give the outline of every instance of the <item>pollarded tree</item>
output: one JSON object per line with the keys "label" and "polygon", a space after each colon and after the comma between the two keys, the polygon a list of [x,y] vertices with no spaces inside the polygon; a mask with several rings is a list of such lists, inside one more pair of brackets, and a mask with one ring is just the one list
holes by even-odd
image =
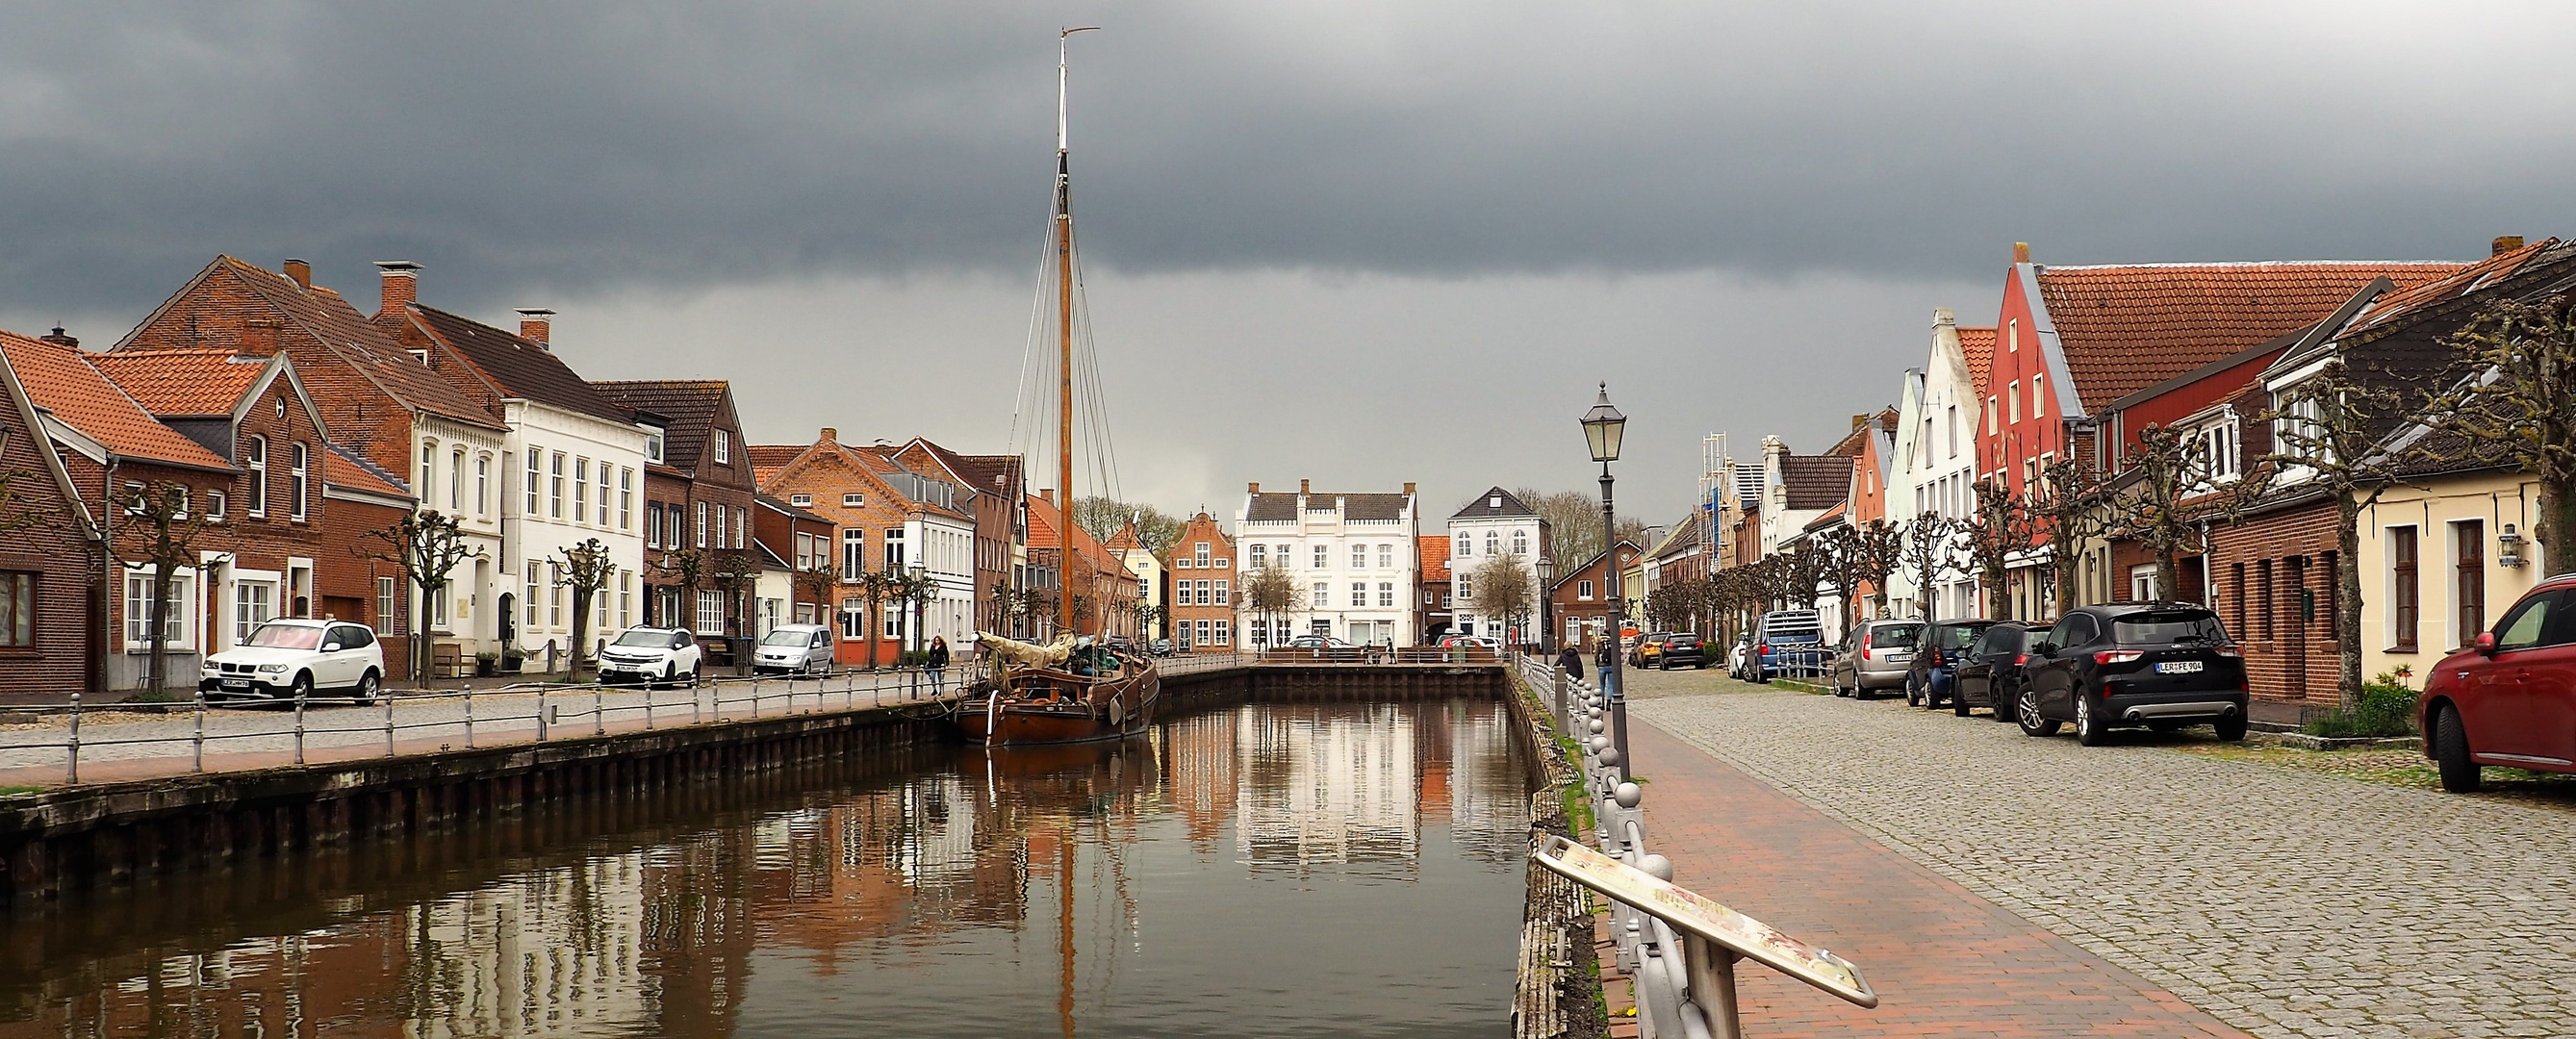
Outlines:
{"label": "pollarded tree", "polygon": [[2102,492],[2106,530],[2137,541],[2154,555],[2158,589],[2169,598],[2179,591],[2179,559],[2186,550],[2203,549],[2203,523],[2238,516],[2260,495],[2265,482],[2250,475],[2232,479],[2227,464],[2202,437],[2185,437],[2154,423],[2140,432],[2138,445],[2124,459],[2122,477]]}
{"label": "pollarded tree", "polygon": [[571,591],[573,617],[571,655],[566,674],[568,680],[579,681],[587,664],[593,663],[589,648],[591,637],[590,625],[595,598],[615,579],[618,569],[616,557],[598,538],[591,538],[563,550],[561,554],[548,560],[555,570],[557,583]]}
{"label": "pollarded tree", "polygon": [[2473,445],[2472,454],[2492,454],[2516,464],[2538,484],[2537,520],[2532,533],[2550,570],[2576,569],[2576,296],[2562,294],[2531,300],[2502,301],[2487,308],[2447,341],[2453,352],[2450,376],[2422,409],[2432,427],[2465,438]]}
{"label": "pollarded tree", "polygon": [[2085,544],[2108,530],[2099,473],[2090,465],[2074,458],[2060,457],[2041,467],[2039,485],[2027,489],[2029,513],[2050,543],[2051,568],[2054,575],[2056,613],[2061,616],[2075,606],[2078,590],[2078,558]]}
{"label": "pollarded tree", "polygon": [[1305,594],[1293,572],[1275,564],[1267,564],[1240,573],[1241,584],[1235,593],[1242,607],[1258,616],[1270,631],[1277,630],[1275,622],[1278,618],[1302,612],[1307,608]]}
{"label": "pollarded tree", "polygon": [[1520,554],[1507,554],[1489,557],[1471,572],[1471,609],[1485,617],[1502,619],[1507,637],[1516,637],[1534,611],[1536,592],[1534,576],[1527,561]]}
{"label": "pollarded tree", "polygon": [[1785,607],[1792,606],[1799,609],[1813,609],[1832,560],[1828,551],[1821,550],[1812,542],[1798,542],[1780,556],[1780,597]]}
{"label": "pollarded tree", "polygon": [[423,605],[414,611],[410,656],[414,680],[425,681],[428,677],[431,615],[435,612],[429,607],[451,582],[454,570],[465,562],[482,557],[482,551],[468,541],[455,517],[433,511],[407,514],[385,528],[364,532],[355,553],[360,557],[393,564],[404,576],[407,583],[419,593],[418,601]]}
{"label": "pollarded tree", "polygon": [[1890,577],[1904,562],[1905,537],[1902,526],[1883,519],[1873,519],[1841,529],[1847,530],[1837,550],[1849,553],[1862,581],[1871,585],[1874,616],[1887,617]]}
{"label": "pollarded tree", "polygon": [[2014,619],[2005,581],[2012,556],[2030,550],[2034,536],[2034,520],[2023,501],[1994,479],[1975,482],[1976,508],[1972,522],[1964,527],[1967,556],[1984,587],[1993,619]]}
{"label": "pollarded tree", "polygon": [[2380,439],[2409,415],[2399,392],[2382,380],[2356,380],[2341,359],[2334,359],[2314,374],[2275,394],[2275,406],[2260,417],[2272,425],[2275,450],[2261,460],[2280,467],[2277,480],[2320,488],[2334,501],[2338,518],[2334,628],[2339,645],[2338,700],[2347,711],[2358,705],[2362,694],[2362,591],[2359,574],[2360,517],[2398,482],[2401,457],[2383,450]]}
{"label": "pollarded tree", "polygon": [[201,512],[191,513],[191,489],[177,483],[130,484],[112,499],[125,513],[117,528],[120,555],[128,562],[148,566],[151,571],[151,600],[148,619],[149,671],[145,686],[157,697],[165,689],[166,647],[172,623],[171,585],[176,569],[198,564],[198,551],[193,544],[206,527],[209,519]]}
{"label": "pollarded tree", "polygon": [[1957,537],[1965,526],[1927,509],[1905,524],[1902,554],[1905,566],[1913,572],[1917,588],[1920,618],[1927,622],[1936,620],[1935,589],[1943,574],[1957,571]]}

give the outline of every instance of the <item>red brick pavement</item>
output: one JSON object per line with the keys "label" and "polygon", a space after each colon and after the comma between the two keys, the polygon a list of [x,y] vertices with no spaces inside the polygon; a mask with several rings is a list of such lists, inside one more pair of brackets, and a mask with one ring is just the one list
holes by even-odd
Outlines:
{"label": "red brick pavement", "polygon": [[1630,740],[1646,784],[1649,847],[1673,859],[1678,883],[1859,964],[1882,999],[1875,1011],[1856,1007],[1752,963],[1738,971],[1744,1026],[1751,1036],[2114,1036],[2245,1037],[2175,996],[1944,879],[1809,806],[1647,724],[1633,727]]}

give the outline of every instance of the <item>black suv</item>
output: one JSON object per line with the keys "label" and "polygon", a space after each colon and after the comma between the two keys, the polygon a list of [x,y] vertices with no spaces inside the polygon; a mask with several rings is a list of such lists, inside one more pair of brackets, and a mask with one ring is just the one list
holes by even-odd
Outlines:
{"label": "black suv", "polygon": [[2032,647],[2046,636],[2047,629],[2028,623],[2006,621],[1989,624],[1959,655],[1952,668],[1951,693],[1954,713],[1965,717],[1973,706],[1991,707],[1993,720],[2001,723],[2015,718],[2013,706],[2026,679]]}
{"label": "black suv", "polygon": [[1666,670],[1685,665],[1695,669],[1704,669],[1708,663],[1705,645],[1696,633],[1683,632],[1663,636],[1660,640],[1660,649],[1655,659],[1657,667]]}
{"label": "black suv", "polygon": [[[1986,620],[1959,620],[1930,623],[1920,638],[1905,680],[1906,698],[1910,706],[1937,708],[1946,700],[1956,704],[1956,674],[1967,650],[1995,622]],[[1968,713],[1962,706],[1954,710],[1961,715]]]}
{"label": "black suv", "polygon": [[2035,737],[2054,734],[2062,722],[2073,721],[2082,745],[2099,745],[2113,726],[2143,724],[2161,732],[2203,722],[2212,723],[2220,740],[2242,740],[2247,728],[2248,697],[2244,659],[2211,610],[2188,602],[2118,603],[2081,607],[2067,613],[2034,648],[2014,712],[2024,732]]}

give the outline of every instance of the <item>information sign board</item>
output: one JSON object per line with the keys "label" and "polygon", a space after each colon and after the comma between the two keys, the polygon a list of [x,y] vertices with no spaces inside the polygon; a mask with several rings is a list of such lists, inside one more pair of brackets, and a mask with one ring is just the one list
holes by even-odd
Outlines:
{"label": "information sign board", "polygon": [[1662,920],[1678,931],[1694,934],[1860,1006],[1875,1007],[1879,1000],[1858,967],[1823,949],[1800,941],[1741,913],[1559,835],[1532,854],[1542,866],[1617,901]]}

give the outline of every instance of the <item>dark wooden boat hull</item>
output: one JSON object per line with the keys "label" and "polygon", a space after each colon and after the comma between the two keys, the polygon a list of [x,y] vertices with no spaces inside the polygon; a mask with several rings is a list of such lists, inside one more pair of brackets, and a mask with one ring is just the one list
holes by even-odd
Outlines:
{"label": "dark wooden boat hull", "polygon": [[1151,670],[1110,681],[1084,680],[1048,671],[1029,685],[1042,686],[1081,682],[1082,695],[1036,698],[1016,690],[994,705],[991,695],[963,702],[954,719],[970,742],[992,746],[1073,743],[1121,739],[1147,732],[1159,695],[1159,675]]}

